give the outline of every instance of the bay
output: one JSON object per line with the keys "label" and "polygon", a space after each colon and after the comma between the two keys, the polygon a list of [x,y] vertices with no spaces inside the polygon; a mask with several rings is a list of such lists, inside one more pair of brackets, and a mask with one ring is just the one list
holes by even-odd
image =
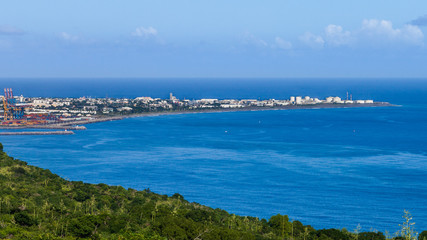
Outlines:
{"label": "bay", "polygon": [[[403,209],[407,209],[413,214],[417,230],[427,230],[427,153],[426,148],[427,124],[427,84],[420,79],[362,80],[301,80],[253,79],[245,83],[243,79],[229,80],[226,84],[230,89],[224,87],[225,80],[206,79],[197,81],[199,87],[194,87],[194,80],[144,80],[126,79],[121,81],[121,91],[108,93],[116,97],[157,96],[166,95],[172,91],[180,98],[206,98],[216,96],[220,98],[286,98],[292,95],[307,95],[324,98],[330,95],[344,95],[348,90],[356,97],[385,101],[401,105],[396,107],[287,110],[188,114],[133,118],[87,125],[88,129],[71,136],[9,136],[0,138],[7,153],[30,164],[49,169],[66,179],[96,183],[104,183],[142,190],[148,188],[157,193],[171,195],[176,192],[182,194],[186,199],[216,208],[221,208],[233,213],[268,218],[276,213],[287,214],[292,219],[320,228],[341,228],[354,229],[359,223],[364,230],[395,231],[402,220]],[[89,90],[100,95],[119,84],[114,80],[85,80],[90,87],[80,89],[82,80],[42,80],[50,83],[35,87],[29,92],[28,85],[38,86],[35,79],[1,79],[0,83],[6,87],[12,86],[17,94],[20,90],[27,95],[42,96],[47,89],[56,96],[89,96]]]}

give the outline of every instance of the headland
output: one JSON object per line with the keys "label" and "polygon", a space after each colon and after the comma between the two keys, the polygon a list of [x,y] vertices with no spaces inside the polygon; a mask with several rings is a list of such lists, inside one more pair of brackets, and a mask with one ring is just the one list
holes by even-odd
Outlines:
{"label": "headland", "polygon": [[[203,113],[278,110],[305,109],[338,108],[373,107],[395,106],[387,102],[378,102],[371,100],[354,100],[348,94],[345,100],[339,97],[328,97],[322,100],[308,96],[303,97],[299,96],[292,96],[287,99],[282,100],[270,99],[265,100],[249,99],[219,99],[179,100],[171,93],[169,99],[154,98],[148,97],[138,97],[134,99],[123,98],[119,99],[109,98],[91,98],[87,97],[75,98],[27,98],[22,96],[16,97],[11,94],[11,89],[5,89],[5,95],[3,98],[3,118],[0,125],[0,129],[25,129],[30,128],[35,129],[85,130],[87,128],[83,125],[100,122],[118,120],[135,117],[169,115],[178,114]],[[57,131],[52,134],[59,134]]]}

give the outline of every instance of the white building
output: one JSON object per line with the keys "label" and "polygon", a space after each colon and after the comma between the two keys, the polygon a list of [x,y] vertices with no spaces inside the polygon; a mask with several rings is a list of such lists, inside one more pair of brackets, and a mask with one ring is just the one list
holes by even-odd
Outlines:
{"label": "white building", "polygon": [[199,102],[202,103],[207,104],[211,104],[218,103],[218,99],[200,99]]}
{"label": "white building", "polygon": [[244,107],[242,105],[234,104],[221,104],[221,106],[220,104],[221,108],[239,108]]}
{"label": "white building", "polygon": [[137,101],[142,101],[147,102],[152,101],[154,100],[150,97],[138,97],[134,99]]}
{"label": "white building", "polygon": [[34,99],[32,105],[35,107],[49,107],[50,105],[48,100],[36,99],[35,101]]}
{"label": "white building", "polygon": [[316,103],[321,103],[321,100],[317,99],[319,98],[315,98],[312,100]]}
{"label": "white building", "polygon": [[129,107],[120,107],[122,108],[117,108],[118,111],[132,111],[133,109]]}
{"label": "white building", "polygon": [[342,101],[340,97],[335,97],[333,98],[333,102],[334,102],[338,103]]}

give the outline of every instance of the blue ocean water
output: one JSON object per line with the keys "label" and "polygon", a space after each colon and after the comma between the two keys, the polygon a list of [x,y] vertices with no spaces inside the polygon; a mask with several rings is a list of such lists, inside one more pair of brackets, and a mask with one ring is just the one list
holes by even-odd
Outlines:
{"label": "blue ocean water", "polygon": [[289,215],[293,219],[318,228],[341,228],[354,229],[359,223],[364,230],[396,231],[405,208],[414,216],[417,231],[427,230],[427,89],[427,81],[406,79],[348,79],[344,80],[308,79],[283,80],[279,79],[229,79],[225,80],[207,79],[163,79],[159,80],[115,79],[89,79],[65,80],[3,79],[0,85],[14,88],[15,93],[30,96],[89,96],[130,97],[143,96],[166,97],[170,91],[180,98],[287,98],[291,95],[307,95],[324,98],[330,95],[343,95],[349,90],[355,98],[367,98],[402,105],[395,107],[287,110],[187,114],[136,118],[87,125],[88,129],[71,136],[2,136],[0,140],[9,154],[34,165],[47,168],[65,178],[95,183],[104,183],[142,190],[149,187],[154,192],[170,195],[177,192],[183,195],[186,199],[241,215],[248,215],[266,218],[278,213]]}

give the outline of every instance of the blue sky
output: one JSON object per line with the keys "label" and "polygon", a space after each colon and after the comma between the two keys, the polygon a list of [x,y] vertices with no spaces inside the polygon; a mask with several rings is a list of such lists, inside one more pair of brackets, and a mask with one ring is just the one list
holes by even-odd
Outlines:
{"label": "blue sky", "polygon": [[388,0],[370,1],[315,0],[223,1],[188,0],[128,1],[90,0],[56,1],[39,0],[35,1],[3,1],[0,5],[0,77],[179,77],[334,77],[427,77],[427,40],[427,2],[423,0],[392,1]]}

